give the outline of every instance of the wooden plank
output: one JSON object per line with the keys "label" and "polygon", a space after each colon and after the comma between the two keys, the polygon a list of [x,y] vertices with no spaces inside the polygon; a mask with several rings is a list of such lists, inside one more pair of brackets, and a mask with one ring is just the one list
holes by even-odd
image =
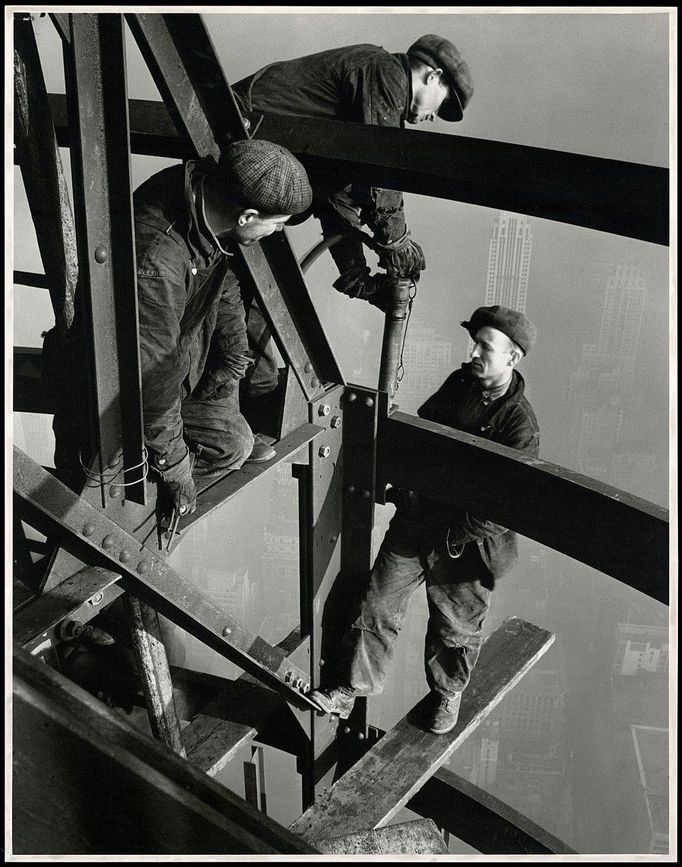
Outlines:
{"label": "wooden plank", "polygon": [[442,835],[432,820],[424,819],[391,825],[384,828],[315,841],[315,845],[322,853],[329,854],[368,855],[394,854],[413,855],[435,854],[437,855],[448,854],[448,848]]}
{"label": "wooden plank", "polygon": [[442,766],[409,801],[406,807],[422,816],[433,819],[439,826],[485,854],[541,855],[554,854],[577,854],[573,849],[519,812],[484,790]]}
{"label": "wooden plank", "polygon": [[13,774],[12,846],[14,855],[164,855],[169,856],[207,854],[317,854],[317,850],[145,734],[56,671],[15,647],[13,698]]}
{"label": "wooden plank", "polygon": [[154,736],[179,755],[187,756],[180,732],[180,726],[174,702],[171,676],[157,612],[128,592],[125,598],[125,605],[132,643],[142,684],[151,730]]}
{"label": "wooden plank", "polygon": [[515,617],[510,617],[484,643],[478,663],[463,695],[458,723],[450,733],[443,735],[431,734],[423,729],[423,715],[427,708],[428,697],[423,700],[372,748],[324,795],[289,827],[309,840],[323,839],[333,835],[348,834],[385,825],[407,802],[477,727],[520,679],[525,675],[554,642],[554,634]]}
{"label": "wooden plank", "polygon": [[[401,412],[395,412],[380,422],[377,461],[377,487],[380,491],[387,483],[420,492],[479,514],[580,561],[666,604],[669,596],[669,530],[667,509],[564,467],[524,455],[512,448]],[[561,504],[561,520],[547,503]],[[589,516],[589,533],[585,529],[585,516]]]}
{"label": "wooden plank", "polygon": [[[86,567],[69,578],[51,591],[40,596],[36,596],[32,602],[15,612],[13,622],[13,638],[21,646],[30,651],[36,643],[45,639],[48,633],[67,617],[85,623],[100,612],[104,599],[104,592],[115,586],[121,577],[120,573],[97,567]],[[122,592],[120,588],[115,588],[118,592],[107,597],[107,602],[111,602]]]}

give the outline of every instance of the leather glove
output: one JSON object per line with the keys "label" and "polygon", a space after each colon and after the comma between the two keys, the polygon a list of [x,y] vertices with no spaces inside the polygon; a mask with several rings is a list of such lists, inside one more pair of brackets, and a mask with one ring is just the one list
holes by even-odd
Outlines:
{"label": "leather glove", "polygon": [[191,471],[190,455],[189,450],[181,461],[169,468],[162,471],[158,470],[172,505],[181,514],[189,514],[195,511],[197,494]]}
{"label": "leather glove", "polygon": [[403,277],[418,280],[421,271],[425,269],[426,264],[424,254],[421,246],[411,239],[409,229],[399,240],[383,245],[377,245],[379,256],[379,265],[392,277]]}
{"label": "leather glove", "polygon": [[374,306],[385,312],[390,299],[386,281],[386,276],[381,274],[371,275],[369,267],[365,265],[357,265],[345,272],[333,283],[333,287],[338,291],[351,297],[367,301]]}
{"label": "leather glove", "polygon": [[196,396],[202,399],[221,399],[228,395],[234,382],[242,379],[245,375],[249,365],[253,363],[253,359],[241,353],[231,353],[221,357],[222,366],[215,370],[205,371],[199,383]]}

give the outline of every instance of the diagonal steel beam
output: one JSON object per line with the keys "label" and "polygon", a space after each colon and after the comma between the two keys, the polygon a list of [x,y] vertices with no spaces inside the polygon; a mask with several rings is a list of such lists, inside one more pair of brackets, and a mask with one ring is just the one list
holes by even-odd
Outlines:
{"label": "diagonal steel beam", "polygon": [[377,465],[377,488],[381,490],[388,483],[416,491],[488,518],[597,569],[667,605],[669,595],[668,534],[668,511],[652,503],[549,462],[524,456],[514,449],[400,412],[394,412],[380,425]]}
{"label": "diagonal steel beam", "polygon": [[298,708],[319,710],[306,696],[307,675],[290,661],[284,651],[270,645],[217,606],[204,594],[167,564],[159,555],[143,545],[104,513],[93,507],[32,460],[15,446],[13,453],[13,473],[16,511],[24,520],[49,535],[62,537],[62,544],[84,559],[121,574],[123,584],[173,622],[265,684],[280,693]]}
{"label": "diagonal steel beam", "polygon": [[[230,141],[248,138],[247,131],[201,16],[193,14],[138,14],[127,14],[126,19],[159,89],[186,148],[199,156],[212,155],[217,158]],[[280,351],[291,366],[308,401],[321,390],[324,382],[343,382],[343,376],[333,354],[288,241],[283,234],[247,248],[239,248],[239,255]]]}

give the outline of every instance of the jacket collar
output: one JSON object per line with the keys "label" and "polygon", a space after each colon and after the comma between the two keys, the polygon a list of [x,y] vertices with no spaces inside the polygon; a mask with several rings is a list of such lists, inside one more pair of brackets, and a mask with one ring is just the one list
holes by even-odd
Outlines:
{"label": "jacket collar", "polygon": [[187,239],[188,245],[192,251],[206,258],[210,258],[216,251],[225,252],[205,220],[203,213],[201,190],[205,177],[215,169],[216,161],[211,155],[198,160],[188,160],[185,164],[185,178],[184,195],[188,218]]}
{"label": "jacket collar", "polygon": [[[512,373],[512,380],[506,392],[502,397],[505,401],[512,399],[518,401],[523,397],[525,389],[525,380],[518,370],[514,369]],[[480,391],[480,386],[479,382],[471,373],[471,362],[466,362],[461,365],[461,371],[464,377],[471,387],[477,387]]]}

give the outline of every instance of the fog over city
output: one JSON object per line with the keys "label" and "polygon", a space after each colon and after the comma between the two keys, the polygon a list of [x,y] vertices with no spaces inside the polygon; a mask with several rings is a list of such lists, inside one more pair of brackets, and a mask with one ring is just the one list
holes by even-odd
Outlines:
{"label": "fog over city", "polygon": [[[412,236],[422,245],[427,262],[412,309],[403,359],[404,372],[395,401],[410,414],[467,358],[469,337],[460,325],[479,305],[499,303],[523,309],[539,328],[536,348],[520,365],[541,429],[540,456],[668,508],[669,492],[669,248],[506,211],[405,194],[405,209]],[[530,539],[521,538],[519,563],[495,586],[486,634],[508,616],[517,615],[557,634],[553,647],[453,756],[450,768],[503,800],[582,853],[667,852],[669,685],[668,608],[615,580]],[[465,13],[278,13],[206,12],[204,16],[228,81],[236,81],[267,63],[357,42],[371,42],[401,53],[422,33],[438,33],[452,40],[470,65],[476,91],[462,122],[424,124],[419,130],[480,138],[658,166],[668,166],[669,16],[654,12]],[[298,623],[298,523],[295,485],[288,463],[190,531],[169,562],[270,643],[278,642]],[[377,387],[383,316],[376,308],[340,295],[330,286],[338,273],[326,253],[305,274],[312,298],[348,382]],[[399,640],[384,695],[369,701],[369,722],[388,730],[427,692],[422,659],[427,602],[418,590]],[[46,292],[21,286],[14,293],[14,345],[41,346],[41,333],[54,323]],[[269,750],[269,814],[286,825],[299,815],[294,760]],[[171,624],[166,624],[171,662],[229,677],[237,670]],[[19,173],[15,170],[15,269],[39,272],[42,268]],[[15,442],[43,464],[51,463],[52,442],[49,417],[15,414]],[[49,91],[64,91],[59,39],[49,19],[33,22]],[[161,99],[131,37],[127,40],[130,98]],[[321,238],[318,221],[285,230],[299,259]],[[173,160],[132,156],[134,185]],[[389,505],[376,507],[375,551],[394,511]],[[224,770],[222,780],[241,794],[241,761]],[[502,251],[513,248],[526,270],[504,271]],[[451,839],[451,853],[474,851]],[[69,151],[60,151],[68,174]]]}

